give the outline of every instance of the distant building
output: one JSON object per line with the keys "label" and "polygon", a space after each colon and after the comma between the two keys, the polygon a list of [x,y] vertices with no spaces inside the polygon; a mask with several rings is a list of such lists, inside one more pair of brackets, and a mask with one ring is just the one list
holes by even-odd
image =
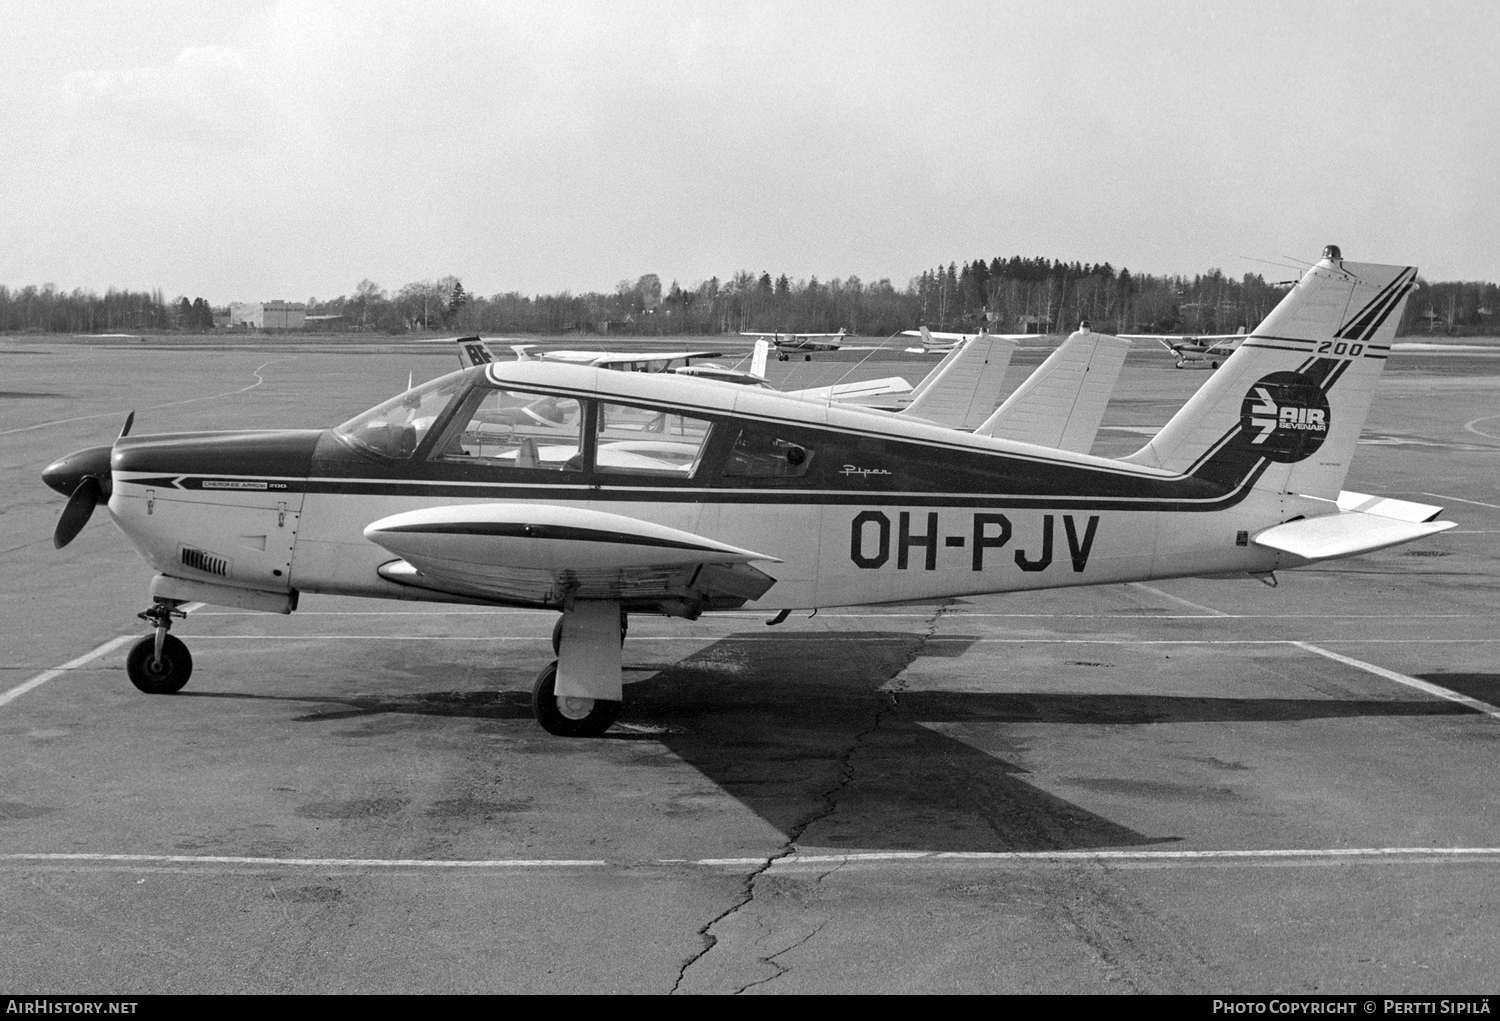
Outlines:
{"label": "distant building", "polygon": [[231,328],[247,328],[271,330],[300,330],[306,327],[306,308],[304,304],[287,302],[279,300],[256,303],[231,303],[230,308],[229,324]]}

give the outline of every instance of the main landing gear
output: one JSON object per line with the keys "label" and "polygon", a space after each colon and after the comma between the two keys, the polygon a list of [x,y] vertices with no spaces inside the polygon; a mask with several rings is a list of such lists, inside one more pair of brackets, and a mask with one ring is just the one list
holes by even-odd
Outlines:
{"label": "main landing gear", "polygon": [[131,647],[126,660],[127,676],[140,691],[152,694],[170,694],[182,690],[192,673],[192,658],[185,644],[168,633],[172,617],[185,618],[186,614],[177,609],[178,601],[158,599],[151,608],[137,615],[152,626],[155,633],[141,639]]}
{"label": "main landing gear", "polygon": [[[552,647],[558,658],[544,668],[533,685],[532,702],[535,719],[550,734],[569,737],[595,737],[603,735],[617,718],[622,704],[621,650],[627,629],[627,616],[615,602],[581,602],[565,609],[552,631]],[[565,667],[562,684],[558,683],[561,667]]]}

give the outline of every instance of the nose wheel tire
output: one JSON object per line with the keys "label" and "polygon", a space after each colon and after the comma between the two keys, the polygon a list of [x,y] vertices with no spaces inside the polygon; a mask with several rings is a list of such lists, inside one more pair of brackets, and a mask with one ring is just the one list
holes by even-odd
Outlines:
{"label": "nose wheel tire", "polygon": [[151,694],[170,694],[181,690],[189,680],[192,670],[192,660],[188,649],[182,641],[170,635],[164,637],[160,659],[156,657],[156,636],[148,635],[133,645],[127,655],[126,668],[129,679],[139,690]]}
{"label": "nose wheel tire", "polygon": [[540,673],[533,687],[532,700],[535,718],[545,731],[558,736],[573,737],[595,737],[603,735],[618,717],[622,702],[587,698],[559,698],[555,691],[557,664],[554,660]]}

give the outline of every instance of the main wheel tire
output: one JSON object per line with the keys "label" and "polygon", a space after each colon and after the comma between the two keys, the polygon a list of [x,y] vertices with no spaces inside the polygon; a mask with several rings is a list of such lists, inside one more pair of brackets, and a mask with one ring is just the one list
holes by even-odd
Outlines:
{"label": "main wheel tire", "polygon": [[151,694],[172,694],[182,689],[189,680],[192,670],[192,658],[186,645],[174,636],[165,635],[160,661],[156,661],[154,634],[141,639],[132,646],[127,656],[126,665],[128,678],[139,690]]}
{"label": "main wheel tire", "polygon": [[[560,654],[560,649],[562,630],[562,616],[560,615],[554,626],[551,635],[551,645],[555,656]],[[623,609],[620,614],[620,639],[622,646],[628,632],[628,615]]]}
{"label": "main wheel tire", "polygon": [[621,708],[621,702],[586,698],[559,698],[555,691],[557,664],[554,660],[540,673],[533,687],[532,699],[535,718],[545,731],[558,736],[573,737],[597,737],[603,735],[615,721]]}

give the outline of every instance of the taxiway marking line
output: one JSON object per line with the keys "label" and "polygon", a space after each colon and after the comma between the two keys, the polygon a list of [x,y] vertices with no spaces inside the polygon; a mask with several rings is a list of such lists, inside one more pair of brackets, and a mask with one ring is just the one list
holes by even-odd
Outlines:
{"label": "taxiway marking line", "polygon": [[1208,615],[1218,617],[1226,617],[1230,615],[1216,609],[1202,605],[1168,593],[1141,582],[1128,583],[1129,587],[1135,588],[1187,607],[1201,611]]}
{"label": "taxiway marking line", "polygon": [[1465,430],[1487,438],[1500,439],[1500,435],[1486,432],[1475,427],[1477,423],[1499,418],[1500,415],[1487,415],[1472,420],[1464,425]]}
{"label": "taxiway marking line", "polygon": [[[1500,847],[1374,847],[1366,848],[1324,848],[1185,850],[1102,850],[1007,852],[931,852],[885,851],[838,854],[794,854],[770,859],[771,871],[845,864],[951,864],[1064,863],[1091,862],[1099,864],[1139,862],[1171,864],[1205,861],[1369,861],[1419,857],[1459,859],[1500,856]],[[449,859],[309,858],[89,853],[0,853],[0,865],[226,866],[236,867],[467,870],[505,870],[667,867],[757,867],[766,865],[769,856],[684,859],[628,860],[584,859]]]}
{"label": "taxiway marking line", "polygon": [[1500,510],[1500,505],[1439,494],[1423,492],[1421,495],[1443,500],[1454,501],[1483,507],[1487,508]]}
{"label": "taxiway marking line", "polygon": [[[145,411],[158,410],[241,394],[257,388],[264,384],[264,378],[259,371],[276,362],[294,360],[296,356],[268,360],[251,372],[256,377],[256,382],[234,391],[165,403],[147,407]],[[0,436],[10,435],[44,428],[56,425],[67,424],[101,418],[117,418],[121,416],[121,410],[90,415],[43,422],[24,427],[0,431]]]}
{"label": "taxiway marking line", "polygon": [[[953,608],[944,615],[948,618],[1003,619],[1102,619],[1155,620],[1200,619],[1210,614],[1086,613],[1005,613],[973,612]],[[449,616],[532,616],[555,620],[555,611],[523,610],[472,611],[468,610],[412,611],[299,611],[293,615],[297,618],[320,616],[343,617],[372,617],[401,616],[417,618],[437,618]],[[1420,614],[1373,614],[1319,613],[1319,619],[1363,620],[1452,619],[1493,618],[1492,614],[1462,613]],[[818,613],[818,619],[931,619],[932,613]],[[1307,619],[1308,614],[1237,614],[1216,611],[1211,616],[1232,619],[1266,620]],[[763,620],[764,614],[715,613],[713,618],[703,617],[697,623],[701,625],[718,621]],[[265,611],[212,610],[196,614],[202,617],[237,616],[265,618]],[[1452,530],[1444,534],[1500,534],[1500,530],[1477,533]],[[807,618],[789,618],[790,622]]]}
{"label": "taxiway marking line", "polygon": [[[930,643],[1067,645],[1071,644],[1131,646],[1303,645],[1300,641],[1288,639],[1104,639],[1082,638],[1006,638],[946,636],[938,635],[924,640]],[[264,635],[197,635],[195,641],[245,641],[290,642],[347,640],[352,641],[475,642],[536,642],[546,640],[547,635],[539,633],[531,636],[437,635],[422,636],[351,634]],[[1472,638],[1408,638],[1362,639],[1340,636],[1321,640],[1349,644],[1500,644],[1500,637]],[[896,643],[909,641],[906,637],[871,637],[867,635],[826,632],[816,637],[829,642]],[[637,640],[655,642],[712,642],[724,636],[698,635],[694,636],[637,636]],[[773,642],[781,640],[777,635],[743,635],[735,640],[749,642]]]}
{"label": "taxiway marking line", "polygon": [[83,666],[113,651],[123,645],[139,637],[132,634],[119,636],[68,662],[37,675],[0,695],[0,707],[33,689],[69,671]]}
{"label": "taxiway marking line", "polygon": [[1306,642],[1292,643],[1305,650],[1335,661],[1447,700],[1455,702],[1500,720],[1500,708],[1432,683],[1337,653]]}

